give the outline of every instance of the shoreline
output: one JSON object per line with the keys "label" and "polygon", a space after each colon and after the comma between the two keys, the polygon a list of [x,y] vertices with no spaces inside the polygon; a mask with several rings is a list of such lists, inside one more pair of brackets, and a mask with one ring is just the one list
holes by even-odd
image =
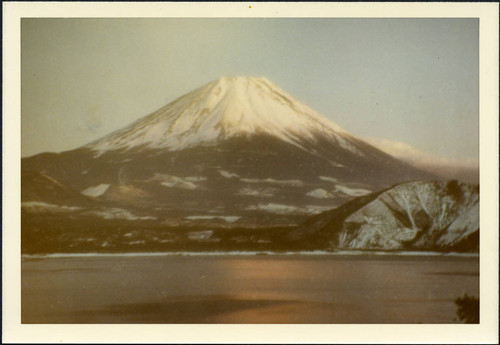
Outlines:
{"label": "shoreline", "polygon": [[219,251],[189,252],[185,251],[179,252],[133,252],[111,253],[58,253],[36,254],[21,254],[21,259],[42,259],[51,258],[106,257],[148,257],[171,256],[292,256],[296,255],[301,256],[369,256],[424,257],[452,257],[475,258],[479,258],[479,253],[440,252],[426,251],[358,251],[337,251],[333,252],[316,250],[317,251],[288,251],[284,252],[266,251]]}

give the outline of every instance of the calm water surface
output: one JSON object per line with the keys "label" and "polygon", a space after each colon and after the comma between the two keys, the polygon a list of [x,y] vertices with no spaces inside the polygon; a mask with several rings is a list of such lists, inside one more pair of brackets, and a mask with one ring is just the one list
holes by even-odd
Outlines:
{"label": "calm water surface", "polygon": [[137,256],[22,258],[22,323],[454,323],[456,308],[453,299],[466,293],[477,297],[479,292],[479,259],[474,257],[422,256],[349,256],[331,255],[309,256],[301,255],[229,256]]}

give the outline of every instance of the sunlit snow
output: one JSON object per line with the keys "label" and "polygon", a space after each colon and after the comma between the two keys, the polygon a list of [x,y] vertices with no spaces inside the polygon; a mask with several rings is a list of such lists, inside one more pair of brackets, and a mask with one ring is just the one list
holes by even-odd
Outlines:
{"label": "sunlit snow", "polygon": [[100,185],[89,187],[82,191],[81,193],[88,196],[97,197],[103,194],[107,191],[110,186],[110,184],[100,184]]}
{"label": "sunlit snow", "polygon": [[249,135],[257,133],[267,134],[304,149],[304,141],[314,141],[318,135],[328,138],[346,150],[362,154],[351,141],[353,137],[340,127],[292,97],[265,78],[238,77],[234,78],[223,77],[189,93],[181,97],[162,108],[124,128],[87,145],[99,155],[109,150],[139,148],[162,148],[174,151],[203,144],[209,144],[239,135]]}

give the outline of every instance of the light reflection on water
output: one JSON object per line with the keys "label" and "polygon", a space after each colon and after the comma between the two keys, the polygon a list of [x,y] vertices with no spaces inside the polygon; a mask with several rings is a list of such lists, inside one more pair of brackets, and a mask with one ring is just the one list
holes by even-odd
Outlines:
{"label": "light reflection on water", "polygon": [[81,257],[22,260],[22,322],[34,323],[299,323],[452,323],[455,316],[454,299],[464,294],[479,296],[479,258],[441,257],[349,257],[323,256],[205,256]]}

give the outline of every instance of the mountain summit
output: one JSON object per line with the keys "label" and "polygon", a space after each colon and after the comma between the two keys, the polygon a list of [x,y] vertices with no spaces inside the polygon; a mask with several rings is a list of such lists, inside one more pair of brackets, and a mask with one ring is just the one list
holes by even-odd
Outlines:
{"label": "mountain summit", "polygon": [[303,140],[314,141],[319,135],[328,138],[348,150],[355,150],[354,146],[349,142],[350,136],[336,124],[323,117],[310,108],[298,101],[264,77],[257,78],[245,77],[223,77],[185,95],[153,113],[124,128],[86,146],[100,153],[112,150],[136,148],[140,147],[175,151],[199,145],[213,145],[225,139],[241,136],[250,136],[256,134],[266,134],[302,148]]}
{"label": "mountain summit", "polygon": [[[112,217],[135,213],[158,220],[163,224],[215,219],[220,222],[237,222],[254,225],[261,223],[297,224],[308,216],[338,206],[351,199],[405,181],[429,179],[434,177],[402,162],[357,138],[295,99],[265,78],[223,77],[185,95],[156,111],[121,129],[78,149],[57,154],[47,153],[22,159],[22,171],[27,173],[23,187],[47,180],[99,201],[99,205],[111,204],[113,211],[95,213]],[[23,202],[52,203],[54,198],[45,200],[43,194],[49,187],[34,185],[29,188],[34,193],[26,193]],[[68,210],[72,205],[63,204],[51,210]]]}

